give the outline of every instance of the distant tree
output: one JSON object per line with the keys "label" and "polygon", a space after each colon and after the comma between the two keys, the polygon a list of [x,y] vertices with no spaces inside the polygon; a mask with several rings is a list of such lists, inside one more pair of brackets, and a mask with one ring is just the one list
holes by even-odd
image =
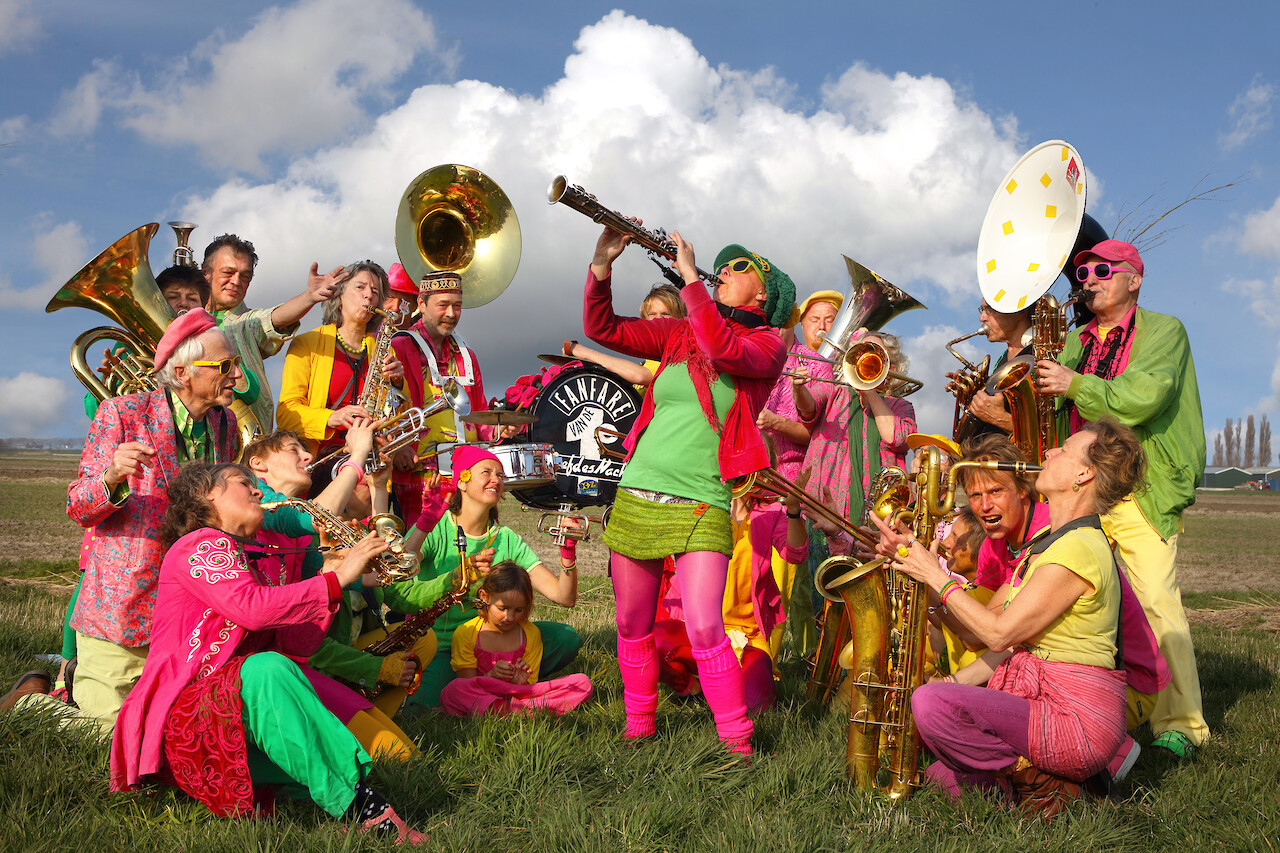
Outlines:
{"label": "distant tree", "polygon": [[1247,469],[1254,466],[1255,462],[1255,446],[1256,434],[1254,417],[1252,414],[1247,417],[1245,433],[1244,450],[1242,459],[1243,467]]}
{"label": "distant tree", "polygon": [[1239,467],[1241,463],[1241,422],[1236,419],[1227,418],[1224,432],[1225,466]]}
{"label": "distant tree", "polygon": [[1271,432],[1269,422],[1267,417],[1264,413],[1261,418],[1259,429],[1258,458],[1258,464],[1261,466],[1270,466],[1272,457],[1271,444]]}
{"label": "distant tree", "polygon": [[1243,422],[1241,418],[1234,421],[1232,444],[1233,442],[1233,465],[1238,466],[1242,466],[1242,447],[1243,449],[1242,434]]}
{"label": "distant tree", "polygon": [[1223,467],[1225,458],[1223,444],[1223,437],[1220,432],[1215,438],[1215,443],[1212,464],[1215,467]]}

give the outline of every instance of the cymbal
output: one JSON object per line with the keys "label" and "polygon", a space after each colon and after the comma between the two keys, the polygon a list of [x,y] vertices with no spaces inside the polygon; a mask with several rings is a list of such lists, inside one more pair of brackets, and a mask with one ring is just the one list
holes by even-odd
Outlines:
{"label": "cymbal", "polygon": [[559,354],[538,354],[537,358],[554,365],[558,365],[562,366],[581,360],[572,357]]}
{"label": "cymbal", "polygon": [[476,411],[461,418],[464,422],[476,425],[504,426],[509,425],[527,425],[537,422],[537,417],[531,413],[511,411],[498,409]]}

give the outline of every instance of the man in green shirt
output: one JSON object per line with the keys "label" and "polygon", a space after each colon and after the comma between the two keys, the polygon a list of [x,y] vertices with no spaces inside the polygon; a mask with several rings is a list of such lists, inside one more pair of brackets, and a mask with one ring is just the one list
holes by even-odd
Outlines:
{"label": "man in green shirt", "polygon": [[1172,682],[1157,697],[1150,721],[1156,738],[1152,745],[1185,758],[1208,739],[1209,731],[1203,717],[1201,692],[1189,625],[1182,605],[1175,564],[1183,511],[1193,503],[1206,460],[1203,420],[1194,365],[1186,330],[1177,318],[1148,311],[1137,306],[1145,266],[1135,247],[1123,241],[1107,240],[1075,256],[1075,274],[1095,319],[1067,338],[1060,363],[1042,359],[1036,366],[1038,392],[1065,396],[1072,402],[1060,415],[1075,433],[1083,423],[1107,415],[1135,429],[1147,458],[1146,485],[1102,519],[1104,532],[1113,540],[1169,666]]}

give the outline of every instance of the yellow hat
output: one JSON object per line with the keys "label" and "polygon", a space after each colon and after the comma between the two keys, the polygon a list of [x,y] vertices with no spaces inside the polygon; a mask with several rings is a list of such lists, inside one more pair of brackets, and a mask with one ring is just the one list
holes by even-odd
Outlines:
{"label": "yellow hat", "polygon": [[816,291],[793,309],[791,317],[786,325],[787,329],[797,324],[812,306],[819,302],[827,302],[833,304],[839,312],[844,302],[844,295],[838,292],[830,290]]}
{"label": "yellow hat", "polygon": [[924,434],[914,433],[908,435],[906,439],[907,446],[913,450],[926,446],[933,446],[958,459],[963,455],[960,446],[951,439],[939,434]]}

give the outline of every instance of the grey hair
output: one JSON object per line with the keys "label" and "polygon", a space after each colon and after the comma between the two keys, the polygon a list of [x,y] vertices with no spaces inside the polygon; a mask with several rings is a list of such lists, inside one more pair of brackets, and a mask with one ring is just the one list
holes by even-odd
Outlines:
{"label": "grey hair", "polygon": [[867,337],[876,337],[880,339],[888,353],[892,369],[899,373],[906,374],[909,369],[909,358],[903,351],[900,338],[894,334],[881,331],[868,333]]}
{"label": "grey hair", "polygon": [[159,386],[175,390],[179,390],[182,386],[176,375],[176,365],[182,365],[190,369],[192,362],[203,359],[205,352],[205,346],[200,339],[210,332],[215,332],[227,342],[227,348],[231,349],[230,344],[224,333],[217,329],[210,329],[206,332],[188,337],[177,346],[165,365],[155,372],[155,377]]}
{"label": "grey hair", "polygon": [[[377,278],[378,294],[376,305],[380,307],[390,290],[389,278],[385,270],[378,264],[370,260],[348,264],[342,272],[333,296],[323,305],[322,324],[329,325],[340,325],[342,320],[340,299],[348,283],[354,275],[360,272],[369,272]],[[367,331],[371,333],[375,331],[381,318],[375,316],[368,326]]]}

